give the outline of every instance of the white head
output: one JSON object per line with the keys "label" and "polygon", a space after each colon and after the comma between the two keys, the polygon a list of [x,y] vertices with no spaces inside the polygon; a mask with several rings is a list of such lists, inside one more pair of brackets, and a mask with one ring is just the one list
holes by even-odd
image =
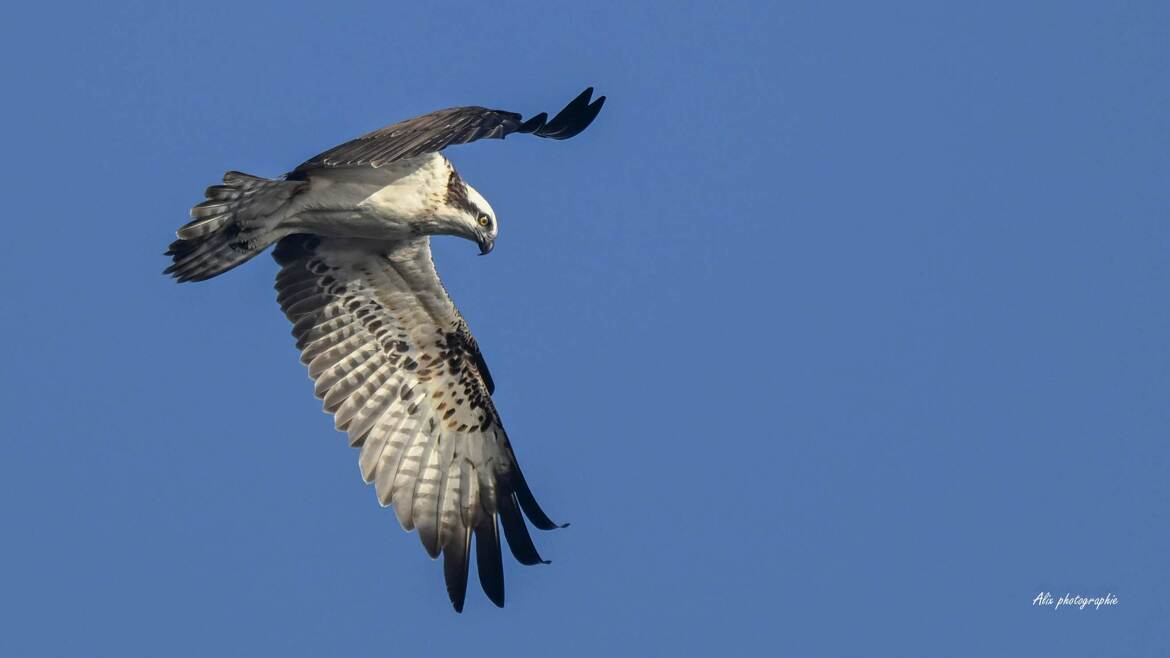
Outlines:
{"label": "white head", "polygon": [[480,246],[481,254],[488,254],[492,249],[499,232],[495,214],[489,203],[473,188],[464,181],[455,170],[451,168],[444,199],[436,214],[442,232],[466,238],[475,242]]}

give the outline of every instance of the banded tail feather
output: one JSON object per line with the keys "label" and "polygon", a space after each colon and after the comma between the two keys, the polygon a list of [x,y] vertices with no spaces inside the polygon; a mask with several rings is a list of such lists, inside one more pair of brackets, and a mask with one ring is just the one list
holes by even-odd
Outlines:
{"label": "banded tail feather", "polygon": [[275,231],[292,199],[309,185],[303,181],[273,180],[233,171],[224,174],[223,184],[208,187],[205,193],[206,199],[191,209],[192,220],[177,230],[177,238],[165,253],[175,262],[163,272],[182,282],[206,280],[234,268],[261,252],[284,234]]}

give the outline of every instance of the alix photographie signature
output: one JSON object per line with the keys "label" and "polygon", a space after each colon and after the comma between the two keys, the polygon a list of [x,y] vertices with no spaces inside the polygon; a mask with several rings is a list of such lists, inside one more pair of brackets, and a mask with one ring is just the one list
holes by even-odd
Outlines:
{"label": "alix photographie signature", "polygon": [[1058,610],[1065,607],[1083,610],[1089,607],[1099,609],[1103,606],[1113,606],[1118,604],[1118,597],[1111,592],[1103,596],[1087,597],[1077,594],[1067,593],[1056,600],[1050,592],[1040,592],[1032,601],[1032,606],[1048,606]]}

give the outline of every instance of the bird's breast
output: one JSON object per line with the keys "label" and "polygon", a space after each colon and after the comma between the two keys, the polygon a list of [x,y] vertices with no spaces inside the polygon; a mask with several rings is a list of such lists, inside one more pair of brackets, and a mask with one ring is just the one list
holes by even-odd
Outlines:
{"label": "bird's breast", "polygon": [[436,206],[435,199],[430,198],[425,189],[416,184],[412,184],[408,179],[400,179],[378,189],[357,204],[358,208],[378,216],[391,219],[406,220],[427,216],[433,213]]}

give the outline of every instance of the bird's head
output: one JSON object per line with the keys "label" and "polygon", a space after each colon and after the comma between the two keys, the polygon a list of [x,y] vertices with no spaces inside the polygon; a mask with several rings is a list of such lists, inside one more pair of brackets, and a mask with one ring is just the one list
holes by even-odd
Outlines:
{"label": "bird's head", "polygon": [[481,255],[485,255],[493,249],[498,233],[498,226],[495,214],[489,203],[472,187],[468,184],[452,168],[444,200],[436,214],[443,226],[444,232],[471,240],[479,244]]}

